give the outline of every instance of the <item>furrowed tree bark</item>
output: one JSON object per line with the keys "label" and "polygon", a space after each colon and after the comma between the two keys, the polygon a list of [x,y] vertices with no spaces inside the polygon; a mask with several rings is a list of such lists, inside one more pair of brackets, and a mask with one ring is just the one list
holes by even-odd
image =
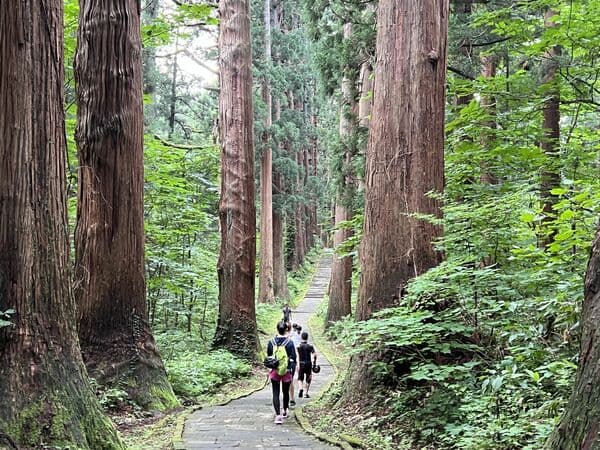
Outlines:
{"label": "furrowed tree bark", "polygon": [[214,346],[228,349],[235,354],[250,359],[255,359],[259,346],[255,310],[255,270],[256,248],[254,180],[253,122],[250,23],[250,4],[248,0],[220,0],[219,7],[221,20],[219,30],[220,101],[221,181],[221,197],[219,206],[221,245],[218,263],[219,293],[219,311],[217,328],[214,340]]}
{"label": "furrowed tree bark", "polygon": [[[272,154],[270,130],[272,123],[272,101],[269,74],[266,74],[263,83],[263,99],[266,106],[265,131],[263,137],[263,151],[261,159],[261,190],[260,255],[259,289],[258,294],[258,302],[269,303],[274,303],[273,246],[273,183]],[[271,0],[264,0],[265,53],[265,63],[267,67],[271,67]]]}
{"label": "furrowed tree bark", "polygon": [[[548,222],[552,221],[555,215],[553,208],[558,200],[557,196],[552,194],[551,190],[560,186],[560,176],[558,167],[560,160],[560,90],[559,81],[556,75],[559,69],[559,59],[561,52],[560,46],[552,46],[545,52],[542,83],[546,86],[546,93],[547,99],[544,104],[543,111],[543,123],[544,135],[540,146],[546,157],[546,165],[542,168],[540,176],[540,196],[544,217],[542,221],[542,235],[540,241],[541,247],[545,247],[553,242],[556,229],[549,229]],[[544,21],[546,28],[553,28],[557,26],[555,18],[559,13],[549,8],[544,15]]]}
{"label": "furrowed tree bark", "polygon": [[59,0],[5,2],[0,5],[0,145],[0,311],[13,310],[11,325],[0,329],[0,448],[49,448],[124,449],[111,422],[104,416],[89,383],[78,345],[69,259],[65,162],[63,27],[63,2]]}
{"label": "furrowed tree bark", "polygon": [[[444,137],[445,79],[447,42],[448,0],[409,0],[402,2],[391,0],[381,0],[378,8],[374,99],[369,141],[366,155],[365,188],[365,219],[362,245],[360,255],[362,268],[356,316],[358,320],[367,320],[376,311],[399,305],[408,281],[439,263],[442,256],[433,248],[432,241],[442,234],[442,228],[410,215],[416,213],[441,216],[440,203],[426,194],[431,191],[442,192],[444,185],[443,141]],[[379,356],[363,354],[352,359],[353,368],[348,380],[347,399],[368,390],[371,377],[365,368]]]}
{"label": "furrowed tree bark", "polygon": [[140,7],[137,0],[81,0],[75,67],[76,92],[78,105],[76,138],[80,165],[77,216],[75,235],[76,254],[74,291],[79,313],[79,333],[84,359],[89,372],[101,385],[124,388],[134,402],[147,409],[170,409],[178,404],[169,382],[148,321],[144,271],[143,146],[143,92],[140,29]]}
{"label": "furrowed tree bark", "polygon": [[579,364],[575,382],[575,386],[566,409],[558,425],[550,436],[544,448],[548,450],[600,450],[600,325],[600,229],[598,229],[593,244],[585,278],[584,297],[581,322],[582,326],[581,348],[579,358]]}
{"label": "furrowed tree bark", "polygon": [[[343,168],[344,175],[339,186],[335,206],[334,224],[335,230],[333,240],[334,250],[338,250],[339,246],[352,236],[352,230],[347,228],[339,228],[341,222],[350,220],[352,216],[350,191],[352,187],[350,182],[351,174],[350,162],[352,157],[351,150],[348,146],[353,134],[356,130],[356,121],[355,116],[357,104],[354,94],[354,80],[349,74],[350,68],[346,66],[341,85],[341,97],[342,104],[340,110],[339,136],[344,148],[346,148],[344,155],[338,156],[344,159]],[[329,289],[329,300],[325,324],[329,326],[342,318],[351,313],[352,273],[352,257],[335,255],[333,261]],[[352,24],[348,22],[344,24],[344,39],[349,40],[352,34]]]}
{"label": "furrowed tree bark", "polygon": [[357,312],[358,321],[368,319],[372,313],[387,307],[398,305],[409,280],[438,264],[442,256],[433,248],[432,241],[442,233],[441,228],[423,220],[407,216],[416,213],[441,216],[440,203],[426,195],[430,191],[442,192],[444,184],[443,157],[445,80],[448,4],[447,0],[408,1],[400,3],[384,0],[379,5],[374,101],[366,163],[364,236],[361,251],[362,271]]}

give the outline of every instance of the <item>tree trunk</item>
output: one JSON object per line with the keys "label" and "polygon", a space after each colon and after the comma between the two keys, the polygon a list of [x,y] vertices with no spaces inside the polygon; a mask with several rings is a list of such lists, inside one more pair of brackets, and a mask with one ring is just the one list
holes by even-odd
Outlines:
{"label": "tree trunk", "polygon": [[124,448],[111,422],[104,416],[88,381],[77,340],[74,301],[71,288],[66,197],[63,50],[63,2],[58,0],[4,2],[0,7],[0,138],[0,289],[0,311],[13,310],[11,325],[0,329],[0,448],[58,448],[111,449]]}
{"label": "tree trunk", "polygon": [[[470,22],[473,8],[473,0],[463,0],[460,2],[456,2],[455,8],[456,8],[455,14],[460,25],[459,29],[467,30]],[[464,67],[469,67],[472,56],[472,45],[471,36],[464,37],[460,38],[458,54],[460,55],[459,60],[460,64]],[[459,108],[468,105],[473,98],[472,92],[462,92],[457,95],[456,100],[456,104]]]}
{"label": "tree trunk", "polygon": [[[482,134],[482,145],[488,149],[494,145],[495,137],[495,131],[497,126],[495,118],[496,114],[496,102],[495,97],[491,94],[481,94],[481,106],[487,113],[491,117],[484,123],[485,129]],[[492,78],[496,77],[497,59],[496,55],[485,55],[481,57],[482,66],[481,71],[482,78]],[[490,171],[489,164],[483,164],[481,176],[481,182],[485,184],[496,184],[498,181],[497,177]],[[487,262],[492,263],[489,257]]]}
{"label": "tree trunk", "polygon": [[371,79],[372,69],[370,62],[367,61],[361,65],[360,74],[360,84],[359,88],[360,94],[358,105],[358,121],[360,126],[368,128],[370,123],[372,108],[372,102],[373,80]]}
{"label": "tree trunk", "polygon": [[[560,146],[560,96],[559,81],[556,76],[559,69],[559,59],[561,52],[560,46],[553,46],[546,51],[544,60],[543,75],[542,83],[547,86],[546,96],[548,97],[544,104],[543,111],[543,123],[544,135],[540,146],[546,157],[546,165],[542,168],[540,176],[540,196],[542,203],[542,209],[544,214],[541,240],[540,244],[543,248],[553,241],[556,230],[548,228],[547,223],[553,220],[555,215],[553,207],[558,201],[557,196],[551,193],[551,190],[560,186],[560,175],[558,170]],[[553,20],[558,13],[549,8],[544,14],[544,23],[547,28],[554,28],[558,24]]]}
{"label": "tree trunk", "polygon": [[274,253],[274,297],[280,299],[289,299],[289,292],[287,280],[287,274],[283,244],[284,235],[283,234],[284,225],[282,213],[274,209],[273,214],[273,231]]}
{"label": "tree trunk", "polygon": [[[156,48],[149,45],[144,45],[142,52],[144,85],[143,92],[147,95],[155,94],[158,74],[156,63]],[[159,0],[146,0],[142,9],[143,11],[142,18],[144,25],[150,25],[158,17],[159,7]]]}
{"label": "tree trunk", "polygon": [[592,248],[585,280],[584,297],[581,322],[582,328],[581,348],[574,390],[571,395],[567,408],[558,425],[544,446],[548,450],[600,450],[600,439],[598,435],[600,427],[600,323],[598,319],[600,315],[600,231],[598,228]]}
{"label": "tree trunk", "polygon": [[[274,303],[273,274],[273,225],[272,154],[270,130],[272,123],[272,102],[269,75],[265,75],[263,82],[263,99],[266,106],[265,131],[263,137],[263,151],[261,161],[261,203],[260,242],[260,263],[259,282],[258,301],[265,303]],[[265,53],[265,63],[268,68],[271,64],[271,0],[264,0]]]}
{"label": "tree trunk", "polygon": [[175,47],[173,56],[170,98],[169,109],[169,129],[168,138],[171,139],[174,133],[175,127],[176,110],[177,96],[177,87],[178,65],[178,54],[179,50],[178,45],[178,37],[176,37],[175,43]]}
{"label": "tree trunk", "polygon": [[295,257],[298,268],[304,264],[305,256],[305,244],[304,242],[305,234],[304,227],[305,229],[304,206],[304,202],[303,198],[304,192],[304,186],[303,182],[304,178],[303,172],[304,168],[303,157],[303,151],[301,150],[296,152],[296,163],[298,171],[296,182],[296,192],[302,199],[297,202],[294,216],[295,222],[294,241]]}
{"label": "tree trunk", "polygon": [[[339,257],[334,254],[331,277],[329,287],[329,299],[326,320],[326,326],[330,325],[351,313],[352,272],[352,257]],[[334,232],[333,245],[335,249],[347,239],[351,234],[350,230],[344,229],[339,229]],[[342,221],[352,219],[348,215],[347,209],[343,205],[335,204],[335,224],[337,225]]]}
{"label": "tree trunk", "polygon": [[442,192],[444,184],[443,160],[444,110],[448,0],[404,1],[382,0],[379,4],[374,101],[366,163],[364,236],[361,251],[361,279],[357,312],[358,321],[368,319],[372,313],[387,307],[398,305],[409,280],[438,264],[442,256],[433,248],[432,241],[442,233],[442,228],[408,215],[416,213],[441,216],[440,203],[426,194],[431,191]]}
{"label": "tree trunk", "polygon": [[214,347],[222,347],[248,359],[255,359],[259,346],[255,310],[255,272],[256,244],[254,188],[253,119],[250,27],[250,4],[248,0],[221,0],[219,4],[220,18],[219,52],[220,78],[220,110],[221,172],[221,198],[219,206],[221,243],[218,265],[219,291],[219,316],[214,342]]}
{"label": "tree trunk", "polygon": [[78,103],[76,136],[80,166],[76,232],[75,296],[79,309],[79,334],[85,362],[89,372],[102,385],[124,387],[135,402],[147,409],[167,409],[176,406],[178,402],[171,388],[148,321],[144,272],[143,147],[143,98],[139,3],[135,0],[110,0],[100,3],[95,0],[80,0],[80,23],[75,61],[76,90]]}
{"label": "tree trunk", "polygon": [[[340,116],[339,135],[343,145],[347,149],[342,157],[344,161],[343,170],[346,174],[342,179],[341,184],[338,188],[338,193],[334,211],[334,226],[339,228],[334,232],[333,244],[336,251],[341,244],[352,235],[351,229],[339,229],[340,222],[350,220],[353,214],[350,207],[352,186],[351,179],[351,169],[350,165],[352,157],[349,142],[356,129],[355,111],[357,104],[354,94],[354,79],[349,76],[350,68],[346,67],[341,86],[342,104],[340,110]],[[342,257],[334,256],[330,280],[329,301],[326,319],[326,327],[351,313],[352,267],[352,256],[346,256]],[[352,33],[352,24],[347,22],[344,26],[344,40],[350,40]]]}
{"label": "tree trunk", "polygon": [[[366,320],[376,311],[399,305],[408,281],[439,263],[442,256],[433,248],[432,241],[443,233],[440,227],[410,215],[416,213],[441,216],[440,203],[426,194],[431,191],[441,192],[444,186],[443,157],[446,57],[447,42],[448,0],[408,0],[404,2],[381,0],[378,9],[374,99],[369,141],[367,149],[365,179],[365,219],[360,257],[362,268],[356,316],[358,320]],[[372,377],[369,370],[372,362],[383,356],[364,353],[352,358],[344,401],[366,392],[370,389]]]}
{"label": "tree trunk", "polygon": [[[281,206],[277,207],[273,206],[273,289],[274,297],[287,300],[290,297],[287,280],[287,273],[284,246],[284,213]],[[276,196],[283,196],[284,185],[282,176],[274,168],[273,179],[273,189]],[[281,104],[278,99],[275,103],[275,120],[279,121],[281,117]],[[283,150],[283,146],[280,142],[280,150]]]}

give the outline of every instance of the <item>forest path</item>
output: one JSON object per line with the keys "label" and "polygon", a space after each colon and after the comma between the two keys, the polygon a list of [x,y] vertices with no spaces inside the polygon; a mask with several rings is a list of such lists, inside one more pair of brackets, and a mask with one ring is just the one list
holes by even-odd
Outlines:
{"label": "forest path", "polygon": [[[206,449],[226,449],[277,448],[281,447],[298,450],[309,449],[330,449],[334,448],[307,434],[296,422],[292,409],[290,417],[286,419],[283,425],[275,425],[270,382],[265,388],[249,396],[232,401],[226,405],[201,409],[190,415],[186,421],[183,436],[183,442],[187,450]],[[292,313],[292,321],[301,324],[304,332],[308,327],[308,319],[315,311],[326,293],[331,271],[332,258],[328,256],[321,259],[311,284],[303,300]],[[334,371],[329,362],[316,347],[321,372],[313,377],[310,392],[312,397],[316,397],[317,393],[334,377]],[[311,400],[298,399],[296,385],[296,397],[297,407]]]}

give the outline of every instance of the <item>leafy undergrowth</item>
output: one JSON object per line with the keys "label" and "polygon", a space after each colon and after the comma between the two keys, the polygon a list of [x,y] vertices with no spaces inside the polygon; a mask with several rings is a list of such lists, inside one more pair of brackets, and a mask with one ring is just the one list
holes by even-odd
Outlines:
{"label": "leafy undergrowth", "polygon": [[[324,397],[316,405],[306,408],[305,412],[314,426],[332,436],[359,436],[363,446],[370,449],[443,449],[494,450],[539,449],[556,422],[570,391],[570,384],[576,365],[567,357],[572,351],[572,345],[548,338],[542,330],[518,327],[515,315],[495,323],[505,329],[487,330],[470,322],[462,306],[446,302],[442,305],[424,301],[422,294],[432,287],[413,285],[413,294],[422,301],[405,307],[389,309],[378,314],[371,320],[357,323],[347,319],[336,324],[328,333],[337,339],[332,343],[320,344],[320,349],[328,349],[337,355],[367,355],[375,361],[364,372],[364,378],[370,381],[370,390],[366,395],[347,396],[342,390],[348,386],[343,373]],[[437,285],[437,293],[444,293],[443,287]],[[347,362],[338,360],[346,368]]]}

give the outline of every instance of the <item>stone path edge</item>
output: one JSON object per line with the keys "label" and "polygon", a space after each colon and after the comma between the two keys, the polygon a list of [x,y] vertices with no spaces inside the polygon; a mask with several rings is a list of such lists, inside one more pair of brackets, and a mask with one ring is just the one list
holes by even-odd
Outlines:
{"label": "stone path edge", "polygon": [[[340,447],[345,450],[352,450],[356,448],[365,448],[363,444],[355,442],[353,436],[353,442],[345,439],[342,434],[339,439],[332,437],[325,433],[320,431],[313,427],[303,413],[303,409],[306,405],[295,408],[294,413],[296,420],[304,431],[320,440]],[[341,380],[343,373],[334,362],[335,358],[327,354],[328,352],[322,349],[327,347],[319,344],[328,339],[320,333],[316,337],[313,330],[313,340],[315,340],[320,352],[324,353],[334,370],[335,375],[322,389],[314,400],[316,403],[327,393],[333,384]],[[315,314],[312,315],[311,320],[316,319]],[[325,296],[321,302],[324,302]]]}

